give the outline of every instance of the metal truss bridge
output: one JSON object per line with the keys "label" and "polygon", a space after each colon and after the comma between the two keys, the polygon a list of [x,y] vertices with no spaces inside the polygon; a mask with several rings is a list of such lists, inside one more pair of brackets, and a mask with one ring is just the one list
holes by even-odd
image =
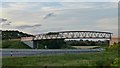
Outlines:
{"label": "metal truss bridge", "polygon": [[110,41],[112,34],[113,33],[107,32],[93,31],[63,31],[59,32],[48,32],[50,33],[36,35],[35,37],[24,37],[20,38],[23,40],[36,40],[49,39],[109,39]]}
{"label": "metal truss bridge", "polygon": [[51,32],[44,34],[35,35],[34,37],[22,37],[21,40],[23,42],[27,45],[32,48],[37,48],[37,41],[44,40],[56,40],[57,42],[57,40],[72,39],[106,39],[110,41],[111,41],[111,39],[112,33],[108,32],[93,31],[63,31],[59,32]]}

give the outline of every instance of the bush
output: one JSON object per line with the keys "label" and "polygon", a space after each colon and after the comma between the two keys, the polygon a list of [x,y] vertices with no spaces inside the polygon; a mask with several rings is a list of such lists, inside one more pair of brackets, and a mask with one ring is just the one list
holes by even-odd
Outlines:
{"label": "bush", "polygon": [[113,45],[109,46],[109,49],[113,49],[113,50],[117,49],[117,51],[120,47],[120,43],[114,43]]}
{"label": "bush", "polygon": [[120,60],[120,58],[115,58],[112,64],[110,65],[113,66],[120,66],[120,62],[119,64]]}

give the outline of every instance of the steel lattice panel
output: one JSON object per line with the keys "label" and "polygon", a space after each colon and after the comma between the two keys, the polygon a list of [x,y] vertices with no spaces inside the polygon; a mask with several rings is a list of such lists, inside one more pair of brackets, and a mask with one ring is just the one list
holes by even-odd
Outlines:
{"label": "steel lattice panel", "polygon": [[33,39],[35,40],[48,39],[84,39],[82,38],[87,39],[111,39],[111,37],[112,33],[108,32],[104,32],[94,31],[65,31],[61,32],[54,32],[52,35],[52,31],[50,34],[45,34],[35,35],[37,36]]}

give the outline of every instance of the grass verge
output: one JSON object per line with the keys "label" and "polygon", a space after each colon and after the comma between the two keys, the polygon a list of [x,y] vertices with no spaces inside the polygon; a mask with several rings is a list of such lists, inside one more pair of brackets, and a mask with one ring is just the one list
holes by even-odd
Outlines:
{"label": "grass verge", "polygon": [[116,51],[106,51],[108,52],[96,53],[89,53],[75,54],[71,54],[55,55],[51,55],[43,56],[45,55],[39,56],[23,57],[3,57],[2,61],[3,59],[3,66],[19,66],[17,67],[22,66],[32,66],[30,67],[35,66],[104,66],[102,67],[107,66],[111,66],[111,65],[113,62],[114,58],[118,56],[118,55]]}

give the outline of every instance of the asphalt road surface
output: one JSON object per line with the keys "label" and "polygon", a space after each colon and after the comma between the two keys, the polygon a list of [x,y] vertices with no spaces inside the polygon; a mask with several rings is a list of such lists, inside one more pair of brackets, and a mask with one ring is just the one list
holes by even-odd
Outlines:
{"label": "asphalt road surface", "polygon": [[47,55],[60,54],[72,54],[72,53],[76,54],[83,53],[96,52],[100,52],[103,50],[99,49],[0,49],[0,56],[4,57],[5,56],[27,56],[40,55]]}

